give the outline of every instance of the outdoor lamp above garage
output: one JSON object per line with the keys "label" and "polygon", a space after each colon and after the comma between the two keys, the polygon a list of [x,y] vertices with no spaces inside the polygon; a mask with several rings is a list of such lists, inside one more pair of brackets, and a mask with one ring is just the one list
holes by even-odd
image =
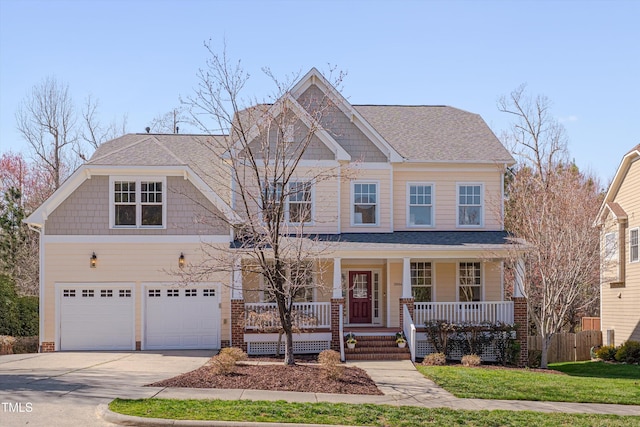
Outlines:
{"label": "outdoor lamp above garage", "polygon": [[90,267],[92,268],[96,268],[97,264],[97,256],[94,251],[92,255],[90,258]]}
{"label": "outdoor lamp above garage", "polygon": [[181,253],[178,260],[178,264],[179,268],[183,268],[185,263],[185,257],[183,253]]}

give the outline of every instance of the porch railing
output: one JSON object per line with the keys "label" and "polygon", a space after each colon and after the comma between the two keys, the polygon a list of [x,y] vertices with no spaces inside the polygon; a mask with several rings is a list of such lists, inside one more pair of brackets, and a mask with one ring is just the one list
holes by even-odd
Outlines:
{"label": "porch railing", "polygon": [[[308,303],[294,303],[292,313],[294,327],[302,330],[307,329],[326,328],[330,328],[331,324],[331,304],[328,302],[316,302]],[[245,303],[245,330],[262,330],[277,329],[281,325],[276,303]]]}
{"label": "porch railing", "polygon": [[406,304],[403,304],[403,331],[406,338],[408,342],[412,362],[415,362],[416,338],[416,328],[408,308]]}
{"label": "porch railing", "polygon": [[443,320],[453,323],[477,323],[486,322],[495,323],[500,322],[513,324],[514,320],[514,306],[512,301],[504,301],[500,302],[436,302],[432,303],[416,302],[414,305],[414,316],[415,324],[422,327],[427,321],[438,320]]}

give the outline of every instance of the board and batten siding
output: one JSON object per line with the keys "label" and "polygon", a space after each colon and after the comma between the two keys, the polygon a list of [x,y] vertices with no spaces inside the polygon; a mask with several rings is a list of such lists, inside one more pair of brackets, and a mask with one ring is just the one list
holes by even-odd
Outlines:
{"label": "board and batten siding", "polygon": [[[418,167],[405,166],[400,170],[394,170],[393,179],[394,227],[395,231],[428,229],[439,230],[454,230],[458,227],[456,222],[457,204],[457,185],[463,183],[478,183],[483,185],[483,230],[502,230],[502,224],[502,174],[501,169],[493,165],[482,167],[458,165],[445,166],[439,165],[432,168],[422,166]],[[433,184],[433,191],[432,201],[434,208],[433,215],[434,227],[412,227],[407,225],[408,193],[407,183],[422,183]]]}
{"label": "board and batten siding", "polygon": [[640,228],[640,159],[631,164],[615,197],[614,202],[618,203],[626,213],[628,218],[628,224],[625,230],[625,278],[623,287],[613,287],[605,280],[601,285],[601,327],[603,331],[611,329],[615,330],[615,344],[619,345],[628,340],[640,341],[640,262],[630,262],[630,254],[629,229]]}
{"label": "board and batten siding", "polygon": [[[97,243],[45,243],[44,294],[44,334],[41,338],[43,342],[55,342],[55,284],[64,284],[96,286],[96,284],[134,284],[134,293],[136,308],[136,341],[141,341],[142,333],[142,304],[144,300],[143,288],[146,283],[177,283],[180,278],[170,272],[178,270],[178,258],[182,252],[188,264],[202,262],[203,253],[200,244],[188,243]],[[206,282],[219,284],[220,299],[222,303],[220,332],[222,341],[230,339],[229,334],[230,314],[229,293],[230,273],[226,272],[213,273]],[[90,268],[89,261],[93,252],[98,256],[96,268]],[[225,247],[229,244],[219,244]]]}
{"label": "board and batten siding", "polygon": [[46,228],[47,235],[230,235],[229,227],[221,218],[220,211],[190,182],[181,177],[167,176],[167,207],[166,227],[162,229],[147,228],[143,229],[124,228],[120,229],[110,228],[109,219],[109,176],[95,175],[85,181],[47,217]]}

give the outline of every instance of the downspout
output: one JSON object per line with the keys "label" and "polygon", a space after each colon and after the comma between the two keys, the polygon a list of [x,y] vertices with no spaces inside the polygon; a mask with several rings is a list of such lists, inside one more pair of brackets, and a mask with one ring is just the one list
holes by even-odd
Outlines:
{"label": "downspout", "polygon": [[27,224],[29,229],[36,232],[39,236],[39,286],[39,331],[38,352],[42,352],[42,343],[44,332],[44,256],[44,227],[33,224]]}

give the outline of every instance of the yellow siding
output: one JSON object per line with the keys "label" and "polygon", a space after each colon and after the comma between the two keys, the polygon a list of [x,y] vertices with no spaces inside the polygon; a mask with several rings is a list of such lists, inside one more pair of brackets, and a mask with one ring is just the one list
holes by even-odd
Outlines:
{"label": "yellow siding", "polygon": [[[625,231],[625,273],[624,287],[612,287],[607,281],[607,276],[603,277],[601,288],[601,320],[602,330],[614,329],[616,346],[627,340],[640,340],[640,262],[630,262],[629,257],[630,253],[629,230],[640,227],[640,159],[631,164],[617,193],[614,202],[618,203],[626,213],[628,217],[628,225]],[[606,225],[610,226],[612,221],[608,221]]]}
{"label": "yellow siding", "polygon": [[435,264],[435,271],[436,275],[435,280],[436,292],[436,302],[453,302],[457,300],[457,284],[456,279],[457,263],[453,262],[440,262]]}
{"label": "yellow siding", "polygon": [[[133,283],[136,300],[136,341],[141,341],[141,310],[143,298],[142,287],[145,283],[152,282],[170,283],[179,281],[178,277],[170,272],[177,270],[177,264],[180,253],[184,253],[187,263],[197,263],[202,259],[200,244],[161,244],[157,243],[149,244],[128,243],[124,244],[102,243],[46,243],[44,290],[44,334],[42,341],[47,342],[55,340],[55,283],[75,284],[92,283]],[[220,285],[222,309],[220,331],[222,340],[228,340],[230,319],[229,289],[230,277],[229,273],[219,272],[205,280]],[[94,251],[98,257],[97,268],[89,268],[89,258]]]}
{"label": "yellow siding", "polygon": [[484,187],[484,210],[483,214],[485,230],[502,230],[501,214],[502,210],[502,169],[495,166],[480,167],[473,165],[452,165],[450,166],[440,166],[432,168],[404,166],[401,170],[394,171],[394,186],[393,190],[394,206],[394,230],[408,230],[417,228],[407,226],[407,182],[433,184],[435,197],[433,197],[435,230],[453,230],[457,228],[456,220],[457,202],[457,183],[481,183]]}

